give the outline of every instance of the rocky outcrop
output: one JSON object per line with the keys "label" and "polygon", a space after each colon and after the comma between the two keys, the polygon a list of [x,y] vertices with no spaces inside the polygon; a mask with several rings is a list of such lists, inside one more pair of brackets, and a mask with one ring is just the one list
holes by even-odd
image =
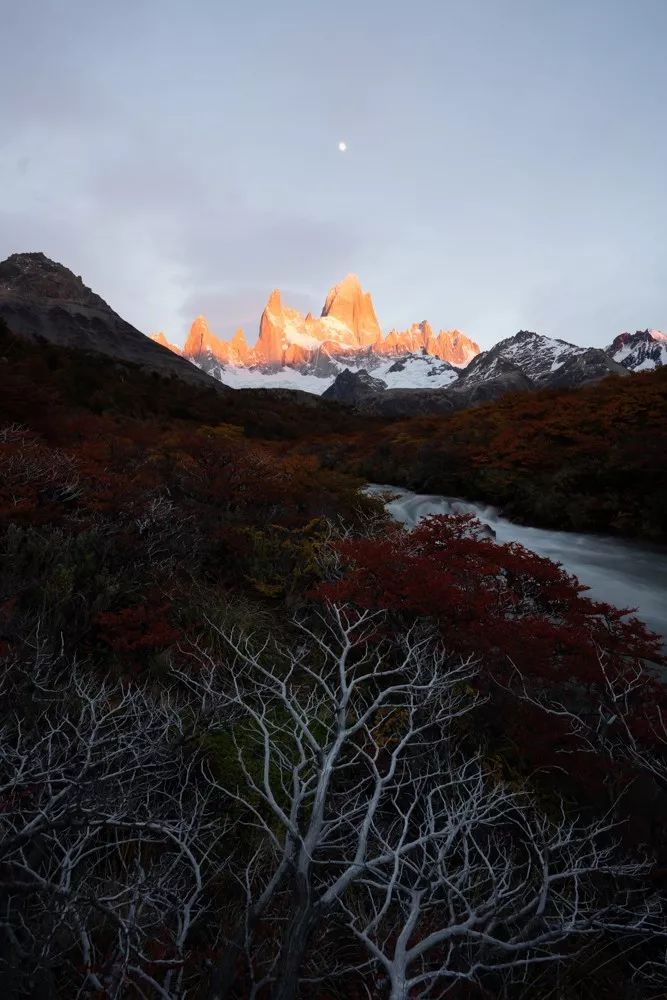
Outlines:
{"label": "rocky outcrop", "polygon": [[375,398],[377,394],[386,391],[386,383],[381,380],[374,378],[364,369],[356,372],[345,369],[336,378],[330,387],[322,394],[322,398],[335,401],[353,406],[358,406]]}
{"label": "rocky outcrop", "polygon": [[544,379],[542,384],[555,387],[575,387],[600,380],[612,374],[623,377],[629,376],[630,371],[611,359],[603,350],[595,348],[585,349],[565,360],[563,364],[554,372]]}
{"label": "rocky outcrop", "polygon": [[507,393],[532,390],[536,387],[536,382],[529,377],[521,367],[499,356],[492,359],[485,365],[480,363],[474,371],[463,373],[452,387],[451,391],[457,406],[464,407],[499,398]]}
{"label": "rocky outcrop", "polygon": [[428,341],[426,348],[427,352],[457,367],[465,367],[480,351],[479,345],[464,334],[457,330],[446,331],[442,329],[437,336],[432,336]]}
{"label": "rocky outcrop", "polygon": [[250,352],[242,329],[238,329],[230,341],[226,341],[216,336],[212,333],[204,316],[200,315],[196,318],[191,327],[182,352],[185,357],[205,362],[204,367],[210,367],[211,363],[242,365],[246,363]]}
{"label": "rocky outcrop", "polygon": [[242,365],[247,363],[250,352],[249,346],[246,341],[243,329],[238,328],[231,340],[229,345],[230,349],[230,362],[233,364]]}
{"label": "rocky outcrop", "polygon": [[373,378],[366,371],[354,372],[347,370],[338,375],[334,383],[328,388],[321,398],[340,403],[363,414],[393,417],[408,417],[446,413],[456,408],[456,402],[447,389],[387,389],[384,382]]}
{"label": "rocky outcrop", "polygon": [[422,321],[401,332],[392,329],[383,340],[377,341],[373,348],[380,354],[398,354],[424,352],[458,367],[465,367],[480,351],[479,345],[458,330],[442,331],[435,335],[428,321]]}
{"label": "rocky outcrop", "polygon": [[[528,331],[521,331],[516,335],[501,342],[491,350],[480,354],[445,387],[431,389],[385,389],[383,382],[379,388],[367,372],[359,373],[346,372],[340,375],[328,391],[328,397],[350,406],[361,412],[397,417],[443,413],[497,399],[511,392],[525,392],[544,387],[573,387],[597,381],[612,374],[627,377],[629,372],[612,360],[601,349],[583,348]],[[398,368],[403,362],[402,357],[394,363]]]}
{"label": "rocky outcrop", "polygon": [[111,356],[119,360],[133,363],[164,376],[175,376],[210,388],[216,384],[206,375],[170,349],[152,340],[121,318],[103,299],[84,284],[82,278],[40,252],[13,254],[0,264],[0,314],[14,334],[36,342],[42,340],[62,346]]}
{"label": "rocky outcrop", "polygon": [[183,353],[186,357],[196,358],[209,353],[221,361],[228,361],[229,345],[211,332],[204,316],[200,315],[193,322],[184,346]]}
{"label": "rocky outcrop", "polygon": [[469,390],[473,385],[505,378],[513,371],[519,371],[532,385],[542,387],[551,386],[576,385],[597,380],[611,374],[625,374],[621,367],[610,359],[604,351],[592,348],[585,348],[530,331],[520,331],[513,336],[500,341],[491,350],[478,354],[461,374],[461,381]]}
{"label": "rocky outcrop", "polygon": [[283,356],[283,334],[286,323],[286,317],[283,310],[280,290],[275,289],[271,294],[260,320],[259,335],[255,351],[255,358],[266,363],[282,364]]}

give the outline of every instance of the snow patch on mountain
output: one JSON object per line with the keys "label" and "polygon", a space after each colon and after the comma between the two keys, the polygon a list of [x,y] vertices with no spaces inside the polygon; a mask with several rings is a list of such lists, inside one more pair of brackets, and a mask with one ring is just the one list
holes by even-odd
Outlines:
{"label": "snow patch on mountain", "polygon": [[483,352],[472,360],[465,372],[465,380],[468,385],[496,377],[501,369],[505,370],[508,363],[519,368],[534,384],[539,384],[561,368],[569,360],[585,353],[586,349],[561,340],[552,338],[530,331],[521,331],[515,335],[499,342],[489,351]]}
{"label": "snow patch on mountain", "polygon": [[633,333],[625,332],[618,335],[606,350],[608,356],[627,369],[635,372],[648,371],[667,365],[667,334],[660,331],[647,329]]}
{"label": "snow patch on mountain", "polygon": [[346,369],[354,371],[366,370],[372,373],[373,378],[382,380],[389,389],[398,388],[443,388],[457,381],[459,372],[454,367],[432,356],[412,354],[396,357],[380,357],[367,350],[363,355],[335,358],[322,352],[327,364],[319,366],[328,368],[325,374],[288,366],[271,369],[265,366],[245,367],[220,364],[211,356],[206,360],[200,358],[198,364],[225,384],[233,388],[275,388],[300,390],[320,395],[330,387],[338,374]]}

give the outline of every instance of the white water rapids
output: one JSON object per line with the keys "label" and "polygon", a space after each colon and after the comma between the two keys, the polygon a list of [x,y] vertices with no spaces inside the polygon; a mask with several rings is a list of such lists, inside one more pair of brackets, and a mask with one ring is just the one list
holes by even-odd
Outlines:
{"label": "white water rapids", "polygon": [[372,484],[366,491],[373,494],[389,493],[396,497],[386,505],[388,511],[398,521],[409,527],[415,526],[422,517],[435,514],[471,513],[494,530],[498,543],[517,542],[537,553],[559,563],[589,589],[590,596],[621,608],[637,608],[636,615],[654,631],[667,639],[667,551],[664,547],[603,536],[540,529],[514,523],[500,516],[494,507],[439,495],[420,495],[400,488]]}

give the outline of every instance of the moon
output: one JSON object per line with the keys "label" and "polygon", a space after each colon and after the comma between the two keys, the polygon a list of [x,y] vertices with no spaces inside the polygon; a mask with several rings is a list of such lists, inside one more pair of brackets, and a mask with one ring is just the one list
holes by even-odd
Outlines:
{"label": "moon", "polygon": [[340,141],[338,144],[338,148],[339,152],[344,153],[347,149],[347,143],[344,141]]}

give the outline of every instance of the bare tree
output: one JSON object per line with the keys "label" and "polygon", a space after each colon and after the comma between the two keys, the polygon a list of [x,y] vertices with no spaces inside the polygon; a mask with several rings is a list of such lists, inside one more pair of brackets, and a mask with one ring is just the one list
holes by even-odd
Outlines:
{"label": "bare tree", "polygon": [[[195,692],[212,721],[222,718],[236,766],[235,776],[221,785],[253,847],[244,882],[246,906],[243,918],[214,974],[211,997],[228,996],[240,956],[247,960],[251,985],[273,983],[273,1000],[292,1000],[305,976],[309,947],[325,916],[345,912],[349,926],[388,975],[393,998],[405,998],[414,987],[428,992],[434,985],[566,958],[581,939],[603,932],[639,932],[658,921],[653,896],[642,899],[644,864],[620,861],[612,817],[590,824],[541,816],[525,789],[510,790],[484,767],[484,757],[459,738],[462,719],[476,705],[473,662],[452,659],[430,636],[413,630],[397,645],[383,641],[384,615],[332,606],[308,624],[297,622],[297,641],[288,648],[268,640],[259,646],[243,636],[221,633],[232,660],[198,650],[199,672],[179,675]],[[259,925],[275,920],[283,927],[277,954],[268,955],[266,930],[260,952],[255,936]]]}
{"label": "bare tree", "polygon": [[[367,947],[368,964],[384,969],[395,999],[418,989],[423,996],[449,982],[471,980],[569,956],[578,943],[604,931],[641,933],[658,920],[650,893],[641,901],[643,865],[620,862],[611,818],[592,824],[541,815],[525,788],[507,788],[475,747],[468,716],[477,703],[474,662],[451,658],[429,634],[415,628],[398,640],[386,638],[384,615],[332,606],[299,623],[289,647],[217,629],[225,655],[208,643],[191,653],[194,662],[174,670],[174,686],[161,689],[93,679],[79,666],[48,655],[37,641],[30,664],[5,663],[0,692],[5,721],[0,732],[0,860],[2,959],[7,993],[136,995],[181,1000],[205,975],[195,943],[200,933],[213,960],[209,997],[226,997],[245,963],[244,995],[255,998],[270,988],[274,1000],[290,1000],[316,976],[345,974],[345,960],[328,970],[310,960],[329,923]],[[210,768],[197,748],[217,746],[216,768]]]}
{"label": "bare tree", "polygon": [[524,966],[566,960],[583,940],[604,932],[641,934],[656,929],[660,909],[642,879],[648,867],[640,862],[622,864],[612,821],[581,825],[562,814],[554,820],[542,816],[525,790],[510,790],[484,769],[483,759],[459,754],[440,758],[437,770],[415,776],[411,795],[395,800],[393,820],[386,816],[375,833],[378,854],[391,855],[391,860],[371,867],[342,904],[348,915],[350,927],[386,976],[391,1000],[430,996],[458,981],[474,982],[499,974],[515,976]]}
{"label": "bare tree", "polygon": [[183,708],[165,692],[155,697],[144,687],[93,680],[80,668],[39,654],[26,672],[9,663],[4,668],[6,719],[0,734],[0,880],[3,890],[1,955],[7,995],[19,995],[25,990],[49,996],[66,984],[70,995],[98,991],[109,997],[121,997],[132,987],[134,994],[176,999],[185,995],[193,927],[202,911],[216,837],[209,806],[210,788],[201,781],[197,759],[190,749]]}
{"label": "bare tree", "polygon": [[58,503],[68,502],[77,498],[82,492],[79,473],[75,459],[64,450],[44,446],[35,435],[21,425],[14,423],[0,427],[0,446],[8,446],[6,450],[0,448],[0,482],[12,506],[18,509],[24,506],[32,492]]}
{"label": "bare tree", "polygon": [[[238,769],[235,783],[228,782],[223,788],[250,834],[271,847],[273,863],[255,890],[243,924],[214,975],[212,995],[219,998],[229,993],[236,961],[278,891],[289,885],[288,916],[276,965],[273,996],[278,1000],[294,997],[311,937],[323,918],[368,867],[390,857],[382,848],[370,850],[373,825],[385,806],[399,794],[407,775],[402,762],[420,756],[423,762],[446,728],[472,708],[476,696],[468,683],[476,672],[473,662],[452,659],[426,635],[411,631],[398,648],[382,640],[383,615],[335,607],[318,616],[314,625],[298,624],[299,641],[290,649],[268,641],[258,647],[246,638],[231,634],[222,636],[235,659],[224,664],[200,649],[200,673],[179,672],[179,678],[197,694],[213,718],[218,711],[229,734]],[[414,846],[408,839],[402,851]]]}

